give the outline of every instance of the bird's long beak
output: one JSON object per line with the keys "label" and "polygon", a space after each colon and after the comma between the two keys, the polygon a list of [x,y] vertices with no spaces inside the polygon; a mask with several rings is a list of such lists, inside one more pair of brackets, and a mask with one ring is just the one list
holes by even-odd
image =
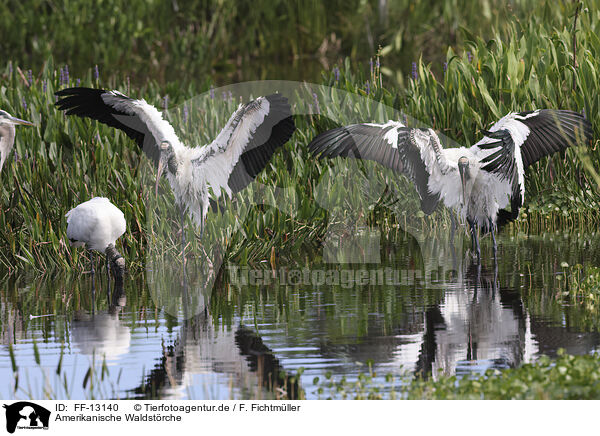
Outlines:
{"label": "bird's long beak", "polygon": [[161,156],[158,164],[157,175],[155,185],[155,194],[157,197],[158,193],[158,190],[159,182],[165,166],[164,161]]}
{"label": "bird's long beak", "polygon": [[34,126],[34,124],[28,121],[24,120],[12,116],[8,119],[14,124],[18,124],[28,126]]}
{"label": "bird's long beak", "polygon": [[466,168],[464,166],[460,165],[458,167],[461,180],[462,190],[462,199],[463,205],[466,204],[466,181],[465,172]]}

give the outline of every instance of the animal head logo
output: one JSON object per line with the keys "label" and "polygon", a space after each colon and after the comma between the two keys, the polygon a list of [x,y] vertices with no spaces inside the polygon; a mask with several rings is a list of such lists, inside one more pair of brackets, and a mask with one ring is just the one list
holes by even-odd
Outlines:
{"label": "animal head logo", "polygon": [[48,429],[50,416],[51,412],[43,407],[31,402],[22,401],[8,405],[4,405],[6,416],[6,428],[9,433],[14,433],[17,428],[22,429]]}

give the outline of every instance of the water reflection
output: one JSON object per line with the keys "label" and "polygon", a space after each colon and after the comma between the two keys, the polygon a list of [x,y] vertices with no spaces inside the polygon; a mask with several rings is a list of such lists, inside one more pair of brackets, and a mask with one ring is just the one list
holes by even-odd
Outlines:
{"label": "water reflection", "polygon": [[435,377],[440,374],[453,375],[477,370],[514,368],[529,360],[532,356],[526,351],[531,349],[533,339],[526,318],[519,293],[499,286],[497,266],[493,261],[493,267],[488,269],[478,264],[470,264],[464,274],[456,284],[446,291],[442,302],[427,309],[425,316],[425,330],[423,348],[416,371],[425,377],[431,372]]}
{"label": "water reflection", "polygon": [[[296,398],[300,391],[309,398],[318,397],[312,378],[329,374],[350,379],[365,371],[369,362],[382,385],[392,388],[385,379],[385,374],[434,376],[516,367],[544,355],[555,355],[559,347],[577,355],[600,349],[597,318],[562,300],[557,292],[562,262],[575,263],[585,261],[597,266],[598,239],[506,238],[502,241],[498,264],[488,261],[481,266],[426,245],[427,241],[401,235],[389,244],[381,242],[381,264],[369,266],[366,271],[389,267],[394,270],[426,271],[430,266],[422,255],[430,249],[437,264],[452,271],[437,282],[378,283],[356,280],[334,284],[276,280],[252,284],[237,283],[225,269],[208,292],[201,276],[191,269],[187,281],[181,280],[181,268],[156,267],[136,277],[130,277],[109,295],[98,291],[94,299],[89,281],[78,276],[43,278],[11,277],[0,287],[0,378],[13,381],[0,387],[1,398],[90,398],[90,383],[83,387],[90,366],[97,369],[93,396],[105,398]],[[328,264],[317,254],[281,268],[288,270],[360,271],[364,266]],[[16,390],[10,353],[18,365],[19,383]],[[291,377],[300,367],[306,370],[298,380]],[[60,360],[61,374],[54,376]],[[65,376],[69,385],[62,387]]]}
{"label": "water reflection", "polygon": [[233,329],[220,329],[207,311],[184,321],[177,338],[165,347],[158,363],[143,380],[142,384],[131,391],[135,396],[150,399],[165,398],[172,399],[194,397],[198,387],[209,390],[205,394],[215,394],[220,397],[214,386],[201,385],[198,380],[211,375],[224,376],[229,386],[229,395],[235,397],[239,395],[255,398],[281,398],[296,399],[298,395],[298,383],[287,374],[271,351],[253,330],[240,325]]}
{"label": "water reflection", "polygon": [[131,330],[121,319],[120,315],[126,304],[126,297],[122,282],[111,292],[107,291],[108,309],[95,313],[95,301],[92,302],[92,313],[82,310],[75,311],[71,325],[71,340],[81,354],[94,358],[96,356],[105,359],[110,366],[118,362],[119,357],[130,352]]}

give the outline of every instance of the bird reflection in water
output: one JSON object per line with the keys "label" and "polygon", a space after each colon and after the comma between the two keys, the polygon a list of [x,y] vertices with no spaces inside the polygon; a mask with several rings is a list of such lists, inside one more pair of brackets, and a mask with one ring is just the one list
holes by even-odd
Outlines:
{"label": "bird reflection in water", "polygon": [[417,374],[426,377],[430,374],[435,378],[438,374],[457,375],[474,372],[484,372],[488,369],[503,369],[517,367],[529,359],[526,355],[527,342],[532,340],[523,308],[520,293],[502,288],[499,283],[497,265],[495,261],[491,270],[474,263],[469,264],[464,272],[463,281],[445,292],[443,302],[429,307],[425,314],[425,329],[423,341],[416,369]]}
{"label": "bird reflection in water", "polygon": [[94,296],[93,296],[91,313],[81,312],[76,312],[71,328],[72,339],[82,353],[89,356],[97,357],[104,360],[109,364],[129,352],[131,337],[131,329],[121,321],[120,315],[126,304],[126,296],[123,285],[123,281],[116,281],[112,292],[107,290],[108,310],[96,312],[95,308],[96,304]]}
{"label": "bird reflection in water", "polygon": [[[228,322],[222,308],[211,304],[212,297],[222,302],[221,288],[217,287],[207,287],[203,274],[190,275],[187,282],[181,283],[176,280],[179,272],[176,268],[170,269],[154,268],[149,275],[150,289],[156,302],[175,318],[179,326],[176,338],[163,345],[162,355],[158,358],[154,366],[142,379],[140,385],[130,391],[131,395],[141,398],[152,399],[184,398],[191,395],[189,390],[198,385],[198,379],[210,379],[210,384],[215,386],[214,377],[228,379],[229,383],[222,384],[236,387],[236,392],[252,392],[251,397],[298,398],[298,381],[287,374],[278,359],[256,331],[243,325],[235,316]],[[230,398],[235,392],[213,392],[214,397]],[[170,293],[162,292],[168,288]]]}

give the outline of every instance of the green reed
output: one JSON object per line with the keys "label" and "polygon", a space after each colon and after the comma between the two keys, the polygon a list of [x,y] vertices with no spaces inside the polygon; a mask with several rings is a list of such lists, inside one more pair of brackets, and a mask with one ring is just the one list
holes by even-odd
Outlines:
{"label": "green reed", "polygon": [[530,15],[542,16],[551,23],[569,15],[569,2],[540,4],[534,0],[513,0],[509,6],[500,0],[434,2],[405,0],[384,2],[374,0],[294,1],[272,0],[246,1],[198,0],[178,2],[107,0],[100,2],[89,0],[56,1],[36,0],[25,2],[10,0],[0,4],[0,51],[4,57],[37,72],[51,54],[60,63],[69,63],[72,76],[82,76],[90,66],[99,65],[101,78],[108,78],[115,71],[125,71],[138,84],[150,78],[164,84],[174,80],[189,82],[208,75],[218,78],[219,83],[252,79],[289,77],[294,80],[315,80],[321,68],[347,57],[358,63],[365,63],[379,46],[384,47],[390,76],[402,83],[404,76],[397,71],[409,72],[411,62],[424,52],[426,58],[441,65],[445,45],[460,46],[465,39],[461,27],[488,38],[492,36],[491,28],[501,29],[503,36],[506,22],[516,17],[526,22]]}
{"label": "green reed", "polygon": [[[315,160],[305,148],[315,134],[329,128],[358,121],[381,121],[407,113],[409,125],[428,125],[444,133],[454,145],[471,145],[490,124],[509,111],[548,107],[584,111],[598,133],[600,100],[597,90],[600,53],[600,40],[597,36],[600,10],[589,3],[578,14],[577,29],[573,31],[575,4],[566,3],[555,9],[534,7],[524,20],[510,19],[482,32],[489,40],[463,29],[460,45],[445,48],[445,67],[419,60],[401,87],[388,86],[390,49],[383,48],[369,63],[357,68],[348,58],[322,75],[321,87],[296,96],[297,131],[282,151],[277,153],[258,179],[264,188],[251,187],[224,213],[209,213],[206,236],[224,246],[221,258],[243,263],[255,263],[295,252],[300,246],[314,244],[336,225],[356,230],[376,226],[386,231],[448,229],[449,213],[440,209],[430,218],[405,212],[418,210],[418,199],[408,181],[370,163]],[[101,68],[98,76],[93,65],[77,76],[48,57],[41,68],[30,73],[15,62],[8,62],[0,73],[0,107],[17,116],[35,122],[35,128],[18,128],[15,150],[2,171],[0,231],[0,263],[3,269],[32,268],[38,272],[68,268],[87,269],[87,255],[68,246],[64,214],[75,205],[96,195],[107,196],[124,211],[129,228],[119,243],[130,269],[140,268],[157,253],[171,253],[175,262],[179,251],[178,214],[168,185],[163,181],[158,199],[153,194],[154,168],[125,134],[97,123],[66,116],[54,109],[54,91],[70,85],[116,88],[167,110],[166,115],[187,144],[204,144],[214,137],[241,99],[236,95],[204,95],[199,102],[193,97],[209,91],[210,82],[183,80],[162,85],[152,79],[141,86],[132,85],[128,76]],[[526,204],[520,219],[513,226],[514,231],[535,233],[550,230],[585,231],[598,225],[599,192],[597,178],[598,140],[575,148],[528,168],[526,179]],[[188,222],[187,249],[192,259],[203,263],[202,244]],[[277,188],[286,190],[286,209],[278,210]],[[267,200],[263,203],[247,207],[243,200],[254,195]],[[577,65],[573,66],[573,35],[577,44]]]}

